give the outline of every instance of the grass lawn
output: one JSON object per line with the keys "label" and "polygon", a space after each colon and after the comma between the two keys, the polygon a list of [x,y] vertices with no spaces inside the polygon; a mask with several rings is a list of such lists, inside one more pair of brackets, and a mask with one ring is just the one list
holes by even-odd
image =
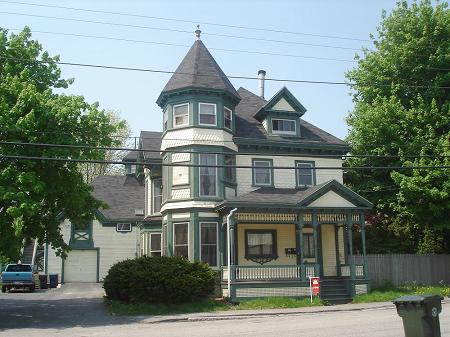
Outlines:
{"label": "grass lawn", "polygon": [[399,297],[407,295],[420,295],[427,294],[440,295],[446,297],[450,296],[450,286],[424,286],[410,285],[400,286],[401,287],[386,286],[381,288],[375,289],[368,294],[360,295],[356,296],[353,300],[353,303],[362,303],[377,302],[392,301]]}
{"label": "grass lawn", "polygon": [[209,312],[233,310],[249,310],[285,308],[294,308],[324,305],[320,299],[315,299],[311,304],[309,298],[301,299],[276,297],[265,298],[243,301],[238,305],[231,304],[223,300],[214,300],[210,299],[194,303],[190,303],[175,305],[136,303],[124,303],[117,301],[107,301],[111,313],[117,315],[162,315],[188,313]]}

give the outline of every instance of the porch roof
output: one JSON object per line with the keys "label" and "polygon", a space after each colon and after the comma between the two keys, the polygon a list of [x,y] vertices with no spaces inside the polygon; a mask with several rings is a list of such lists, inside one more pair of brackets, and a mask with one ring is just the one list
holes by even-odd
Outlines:
{"label": "porch roof", "polygon": [[310,187],[306,189],[284,188],[262,187],[250,192],[234,197],[229,198],[216,207],[217,210],[222,210],[226,208],[272,208],[297,210],[301,209],[322,208],[328,208],[327,206],[315,206],[314,202],[331,190],[333,192],[353,205],[353,207],[349,206],[339,207],[330,204],[329,208],[351,208],[369,209],[373,206],[370,202],[347,187],[335,180],[330,181]]}

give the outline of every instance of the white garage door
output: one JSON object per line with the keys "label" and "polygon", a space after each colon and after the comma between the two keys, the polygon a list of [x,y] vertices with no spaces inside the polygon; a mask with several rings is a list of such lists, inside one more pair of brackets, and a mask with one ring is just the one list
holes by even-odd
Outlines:
{"label": "white garage door", "polygon": [[97,282],[97,250],[74,250],[69,252],[67,257],[64,263],[64,282]]}

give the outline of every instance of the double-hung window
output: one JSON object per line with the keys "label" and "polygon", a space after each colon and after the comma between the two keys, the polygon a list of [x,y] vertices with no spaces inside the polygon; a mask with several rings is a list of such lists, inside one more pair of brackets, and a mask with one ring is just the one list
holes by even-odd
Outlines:
{"label": "double-hung window", "polygon": [[168,112],[166,108],[163,113],[163,131],[166,131],[168,127]]}
{"label": "double-hung window", "polygon": [[313,258],[315,257],[314,246],[314,238],[312,233],[304,233],[303,236],[303,257],[306,258]]}
{"label": "double-hung window", "polygon": [[253,159],[253,184],[257,186],[269,186],[273,185],[273,179],[272,160],[260,159]]}
{"label": "double-hung window", "polygon": [[200,222],[200,253],[201,261],[207,263],[211,266],[217,266],[217,242],[218,232],[217,230],[218,224],[213,222]]}
{"label": "double-hung window", "polygon": [[141,246],[142,255],[151,256],[161,256],[161,249],[162,245],[161,238],[161,233],[151,233],[145,232],[147,233],[142,234]]}
{"label": "double-hung window", "polygon": [[199,154],[199,196],[216,196],[216,192],[217,186],[216,187],[217,173],[217,168],[209,166],[217,166],[217,156],[214,154]]}
{"label": "double-hung window", "polygon": [[296,161],[297,181],[297,186],[301,187],[304,186],[311,186],[315,185],[315,177],[314,162],[302,161],[298,161],[297,163]]}
{"label": "double-hung window", "polygon": [[272,133],[285,134],[291,134],[295,135],[296,133],[296,124],[295,120],[285,119],[274,119],[273,117],[272,122]]}
{"label": "double-hung window", "polygon": [[248,259],[276,259],[277,257],[276,230],[245,230],[245,257]]}
{"label": "double-hung window", "polygon": [[216,108],[216,104],[208,103],[199,103],[199,124],[202,125],[216,125],[216,113],[217,115]]}
{"label": "double-hung window", "polygon": [[225,173],[225,180],[228,182],[233,182],[235,181],[234,176],[234,166],[233,168],[234,162],[234,156],[230,155],[224,155]]}
{"label": "double-hung window", "polygon": [[173,241],[174,251],[174,256],[179,256],[183,257],[188,258],[188,250],[189,244],[188,233],[189,223],[187,222],[183,222],[181,223],[174,223],[173,225],[174,237]]}
{"label": "double-hung window", "polygon": [[152,179],[152,214],[154,214],[160,212],[162,201],[162,178]]}
{"label": "double-hung window", "polygon": [[232,110],[228,109],[229,108],[224,107],[224,112],[223,110],[224,116],[224,124],[225,128],[232,129]]}
{"label": "double-hung window", "polygon": [[189,103],[183,103],[185,104],[174,105],[173,108],[173,123],[174,127],[185,126],[189,124]]}

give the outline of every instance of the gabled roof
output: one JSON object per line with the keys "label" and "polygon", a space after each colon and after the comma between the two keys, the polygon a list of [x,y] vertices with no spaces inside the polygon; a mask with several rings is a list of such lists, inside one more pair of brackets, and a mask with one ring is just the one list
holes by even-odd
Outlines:
{"label": "gabled roof", "polygon": [[229,198],[218,206],[217,210],[226,207],[235,208],[270,208],[293,209],[307,209],[309,205],[331,190],[344,199],[355,205],[350,208],[369,209],[373,207],[370,202],[336,180],[329,181],[309,188],[305,190],[284,188],[263,187],[245,194],[238,196]]}
{"label": "gabled roof", "polygon": [[92,193],[94,197],[107,204],[109,208],[99,210],[101,217],[103,217],[102,221],[139,221],[143,220],[144,216],[135,216],[135,209],[144,209],[145,197],[144,185],[142,181],[133,176],[99,176],[91,184],[94,189]]}
{"label": "gabled roof", "polygon": [[273,110],[274,106],[282,99],[285,99],[287,102],[294,110],[300,118],[306,111],[306,109],[296,98],[286,87],[283,87],[256,113],[254,117],[259,120],[261,120],[266,112]]}
{"label": "gabled roof", "polygon": [[157,101],[158,105],[160,103],[164,94],[182,89],[193,88],[200,88],[218,90],[223,90],[238,100],[240,99],[239,95],[227,77],[212,56],[201,40],[196,40],[168,82],[162,91]]}

